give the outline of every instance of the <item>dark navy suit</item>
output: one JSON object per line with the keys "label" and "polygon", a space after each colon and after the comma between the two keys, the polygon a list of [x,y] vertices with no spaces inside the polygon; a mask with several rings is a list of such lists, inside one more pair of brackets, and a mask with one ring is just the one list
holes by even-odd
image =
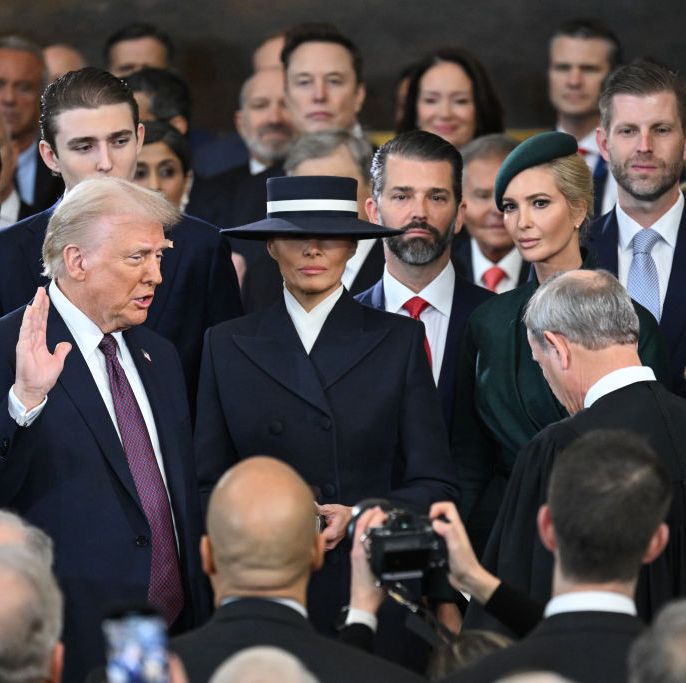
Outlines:
{"label": "dark navy suit", "polygon": [[[175,248],[166,250],[161,267],[163,282],[156,290],[145,325],[174,342],[182,362],[192,410],[193,409],[204,331],[210,326],[242,314],[238,285],[227,240],[211,225],[185,214],[169,235]],[[27,303],[34,296],[37,286],[47,284],[47,279],[41,275],[42,267],[41,250],[48,222],[54,207],[0,230],[0,315],[4,315]]]}
{"label": "dark navy suit", "polygon": [[[55,571],[65,596],[65,625],[63,639],[66,650],[65,682],[81,682],[89,670],[105,660],[100,624],[106,606],[119,601],[146,602],[151,560],[150,529],[135,487],[118,434],[84,359],[60,314],[51,306],[47,328],[47,344],[51,350],[60,341],[70,341],[73,347],[40,415],[29,427],[19,427],[8,414],[8,392],[15,379],[15,350],[23,312],[22,308],[0,319],[0,506],[12,509],[48,533],[55,543]],[[202,524],[192,456],[191,426],[179,357],[171,343],[142,326],[125,331],[124,336],[143,383],[155,419],[177,533],[186,600],[182,619],[187,628],[200,622],[209,611],[198,556],[198,544]]]}
{"label": "dark navy suit", "polygon": [[[222,473],[238,460],[257,454],[269,454],[292,465],[308,483],[321,503],[337,503],[350,506],[368,497],[391,497],[426,511],[431,502],[455,499],[456,490],[446,428],[441,418],[440,405],[423,347],[424,327],[414,321],[359,305],[345,291],[327,318],[310,354],[306,353],[282,299],[267,309],[211,328],[206,335],[199,387],[195,445],[201,497],[204,502]],[[318,628],[329,629],[337,612],[347,601],[349,581],[349,544],[343,541],[333,550],[326,553],[325,568],[311,579],[308,612]]]}
{"label": "dark navy suit", "polygon": [[[473,310],[494,295],[486,289],[472,284],[461,277],[456,272],[452,305],[443,359],[437,387],[440,396],[442,410],[446,425],[450,431],[454,414],[455,399],[458,386],[461,384],[458,370],[460,351],[467,321]],[[371,288],[355,297],[358,302],[377,309],[385,310],[385,300],[382,278]]]}
{"label": "dark navy suit", "polygon": [[[686,214],[685,210],[681,217],[668,286],[659,326],[667,348],[669,361],[669,380],[667,384],[678,394],[686,398]],[[595,252],[597,267],[603,268],[617,275],[618,269],[618,246],[619,232],[615,209],[592,223],[589,238],[589,248]]]}

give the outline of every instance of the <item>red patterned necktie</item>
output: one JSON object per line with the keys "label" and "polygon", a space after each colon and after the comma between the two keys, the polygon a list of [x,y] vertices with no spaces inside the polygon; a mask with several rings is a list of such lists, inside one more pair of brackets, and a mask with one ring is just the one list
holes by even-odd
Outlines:
{"label": "red patterned necktie", "polygon": [[[403,304],[403,308],[408,311],[410,317],[416,320],[420,320],[420,315],[422,311],[430,305],[427,301],[417,296],[411,298]],[[432,365],[432,358],[431,351],[428,340],[425,333],[424,346],[430,366]]]}
{"label": "red patterned necktie", "polygon": [[148,601],[162,613],[168,625],[172,625],[183,608],[184,597],[170,507],[166,489],[156,460],[154,451],[144,419],[132,389],[116,355],[117,343],[112,334],[105,334],[98,347],[105,356],[113,403],[125,454],[136,489],[151,531],[152,554],[150,580],[148,590]]}
{"label": "red patterned necktie", "polygon": [[498,285],[506,275],[506,272],[501,268],[497,266],[492,266],[484,272],[481,278],[487,289],[495,293]]}

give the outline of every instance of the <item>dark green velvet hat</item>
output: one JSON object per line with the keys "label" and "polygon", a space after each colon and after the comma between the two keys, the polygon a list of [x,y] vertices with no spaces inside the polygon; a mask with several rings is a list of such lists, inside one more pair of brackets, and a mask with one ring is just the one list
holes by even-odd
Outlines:
{"label": "dark green velvet hat", "polygon": [[499,210],[503,210],[502,200],[506,189],[511,180],[521,172],[529,168],[544,164],[558,158],[571,155],[578,151],[577,141],[572,135],[555,131],[550,131],[534,135],[521,143],[506,157],[501,166],[496,177],[494,189],[496,204]]}

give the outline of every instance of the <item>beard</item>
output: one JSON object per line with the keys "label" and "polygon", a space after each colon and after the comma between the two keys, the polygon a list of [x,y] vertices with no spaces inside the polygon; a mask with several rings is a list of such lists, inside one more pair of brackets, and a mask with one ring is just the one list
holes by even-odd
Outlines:
{"label": "beard", "polygon": [[[251,152],[259,158],[271,161],[279,161],[285,158],[293,141],[293,131],[289,126],[281,124],[266,124],[258,129],[255,136],[249,142],[248,146]],[[285,137],[266,140],[261,139],[263,135],[272,132],[280,133]]]}
{"label": "beard", "polygon": [[[679,158],[671,162],[659,160],[649,155],[640,155],[622,163],[610,161],[610,169],[618,185],[636,200],[650,202],[655,201],[672,188],[679,180],[683,170],[683,160]],[[660,172],[651,178],[642,178],[631,172],[629,166],[637,161],[647,161],[658,166]]]}
{"label": "beard", "polygon": [[419,237],[407,238],[403,235],[386,238],[386,243],[392,253],[401,261],[409,265],[425,265],[436,261],[449,247],[452,242],[454,233],[454,225],[449,225],[444,233],[423,221],[415,221],[401,228],[405,231],[412,229],[424,229],[430,234],[430,239]]}

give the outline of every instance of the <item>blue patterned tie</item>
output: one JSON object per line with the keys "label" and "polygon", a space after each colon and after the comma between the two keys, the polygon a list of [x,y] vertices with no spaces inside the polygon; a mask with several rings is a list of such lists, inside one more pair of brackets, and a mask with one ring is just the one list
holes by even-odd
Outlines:
{"label": "blue patterned tie", "polygon": [[660,321],[660,302],[659,279],[656,265],[651,253],[654,246],[660,238],[659,233],[649,228],[642,228],[633,238],[633,258],[629,270],[627,288],[631,297],[651,312],[658,322]]}

